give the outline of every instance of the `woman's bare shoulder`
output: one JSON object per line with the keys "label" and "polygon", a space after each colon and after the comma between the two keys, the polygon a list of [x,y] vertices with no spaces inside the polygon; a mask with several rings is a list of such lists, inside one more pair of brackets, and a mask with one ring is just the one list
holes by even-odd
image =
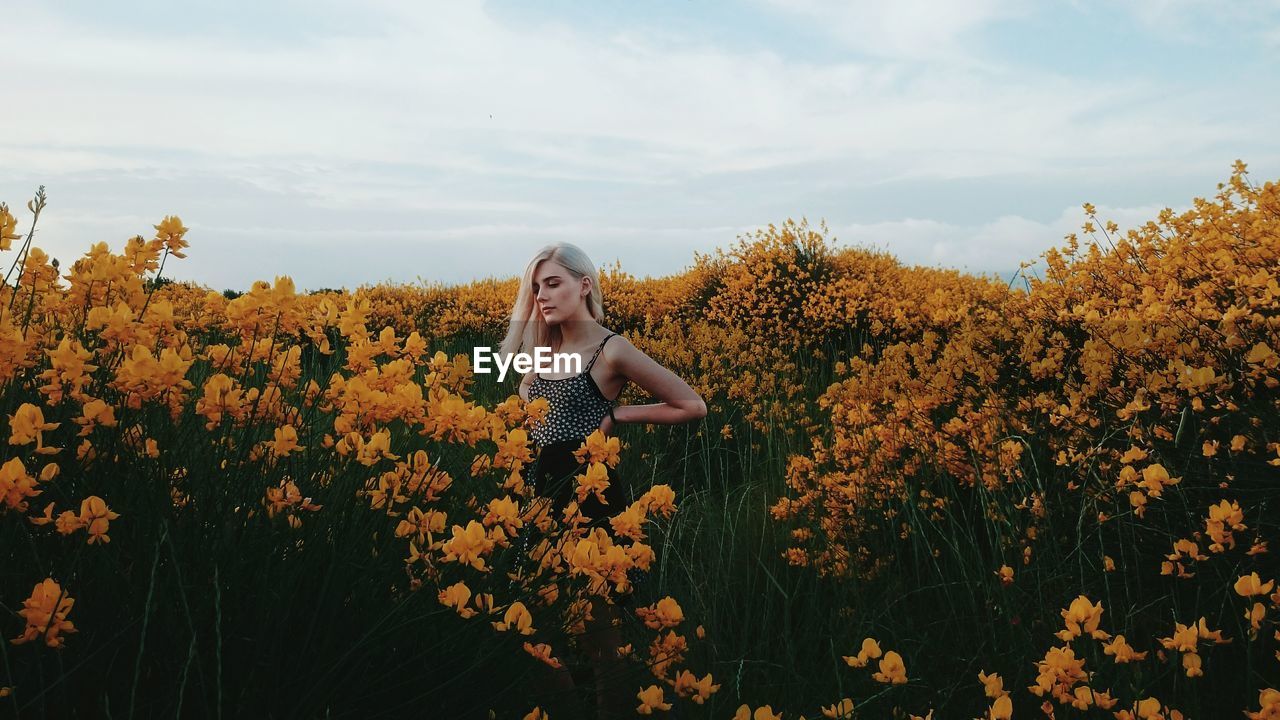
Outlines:
{"label": "woman's bare shoulder", "polygon": [[607,355],[612,354],[616,356],[628,351],[637,351],[637,349],[623,333],[610,331],[611,335],[607,336],[603,346],[602,354]]}
{"label": "woman's bare shoulder", "polygon": [[634,361],[638,358],[648,357],[638,348],[623,333],[616,333],[605,343],[600,357],[610,369],[615,369]]}

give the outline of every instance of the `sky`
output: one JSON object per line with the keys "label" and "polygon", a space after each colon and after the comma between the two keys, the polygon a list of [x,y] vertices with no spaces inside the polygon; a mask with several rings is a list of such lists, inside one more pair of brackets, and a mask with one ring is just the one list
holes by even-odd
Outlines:
{"label": "sky", "polygon": [[557,240],[578,244],[602,267],[616,262],[635,276],[672,274],[744,235],[791,218],[824,221],[837,244],[890,251],[905,264],[1005,274],[1056,246],[1083,223],[1082,202],[1126,229],[1215,194],[1237,158],[1247,162],[1253,181],[1280,180],[1280,0],[1112,0],[967,0],[740,0],[479,1],[191,0],[53,0],[7,6],[0,76],[4,88],[0,124],[0,194],[27,227],[26,200],[43,184],[50,198],[34,242],[67,265],[99,240],[115,248],[174,213],[190,228],[188,258],[167,264],[164,275],[221,289],[245,289],[255,280],[289,274],[303,290],[379,283],[454,282],[519,275],[538,248]]}

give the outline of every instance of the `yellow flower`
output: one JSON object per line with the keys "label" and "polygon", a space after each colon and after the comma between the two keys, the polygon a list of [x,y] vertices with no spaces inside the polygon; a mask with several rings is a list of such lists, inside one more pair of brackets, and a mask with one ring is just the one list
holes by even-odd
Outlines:
{"label": "yellow flower", "polygon": [[1235,501],[1224,500],[1216,505],[1210,506],[1209,515],[1206,521],[1206,531],[1214,541],[1209,547],[1212,552],[1219,553],[1224,551],[1227,547],[1235,548],[1235,541],[1232,531],[1243,530],[1247,527],[1243,522],[1243,511]]}
{"label": "yellow flower", "polygon": [[652,629],[666,629],[674,627],[684,620],[682,610],[677,601],[669,596],[660,600],[653,606],[642,607],[635,610],[636,615],[643,620],[646,626]]}
{"label": "yellow flower", "polygon": [[1148,651],[1140,652],[1136,652],[1127,642],[1124,635],[1116,635],[1113,642],[1103,644],[1103,653],[1109,655],[1113,655],[1116,663],[1127,663],[1136,660],[1142,660],[1147,657]]}
{"label": "yellow flower", "polygon": [[522,602],[516,600],[507,610],[502,621],[491,623],[496,630],[503,631],[514,629],[524,635],[530,635],[534,633],[535,629],[532,624],[532,616]]}
{"label": "yellow flower", "polygon": [[1111,696],[1108,692],[1090,688],[1089,691],[1089,698],[1093,705],[1100,709],[1107,710],[1113,708],[1119,701]]}
{"label": "yellow flower", "polygon": [[505,438],[497,440],[498,450],[492,462],[494,467],[516,470],[533,460],[532,452],[530,448],[527,431],[522,428],[516,428],[507,432]]}
{"label": "yellow flower", "polygon": [[83,426],[77,436],[82,437],[89,435],[97,425],[101,425],[105,427],[117,427],[117,422],[114,415],[114,408],[98,398],[83,404],[81,416],[75,419],[76,423]]}
{"label": "yellow flower", "polygon": [[362,464],[368,466],[374,465],[382,458],[396,460],[400,456],[390,453],[390,431],[382,430],[372,434],[366,444],[358,433],[354,433],[356,442],[357,460]]}
{"label": "yellow flower", "polygon": [[16,229],[17,223],[17,219],[9,211],[7,207],[0,205],[0,251],[10,250],[12,245],[12,241],[21,237]]}
{"label": "yellow flower", "polygon": [[655,710],[667,711],[671,709],[671,704],[664,702],[664,694],[662,688],[657,685],[652,685],[637,692],[637,698],[641,701],[636,710],[637,714],[650,715]]}
{"label": "yellow flower", "polygon": [[996,698],[988,712],[988,720],[1011,720],[1012,716],[1012,702],[1009,694],[1003,694]]}
{"label": "yellow flower", "polygon": [[1258,364],[1270,361],[1272,366],[1276,365],[1273,359],[1278,355],[1264,342],[1257,342],[1250,350],[1244,358],[1247,363],[1252,364]]}
{"label": "yellow flower", "polygon": [[1071,705],[1077,709],[1082,710],[1087,710],[1093,703],[1093,690],[1084,684],[1073,689]]}
{"label": "yellow flower", "polygon": [[483,525],[475,520],[470,520],[465,529],[457,524],[452,526],[453,537],[442,546],[444,553],[443,561],[455,561],[470,565],[476,569],[483,571],[487,569],[484,558],[493,548],[495,543],[487,534]]}
{"label": "yellow flower", "polygon": [[42,636],[49,647],[61,647],[65,639],[60,635],[77,632],[73,622],[65,620],[75,602],[52,578],[48,578],[35,586],[30,597],[23,602],[23,607],[17,614],[25,619],[26,625],[22,634],[10,642],[21,645]]}
{"label": "yellow flower", "polygon": [[675,499],[675,493],[669,485],[661,484],[653,486],[641,496],[640,500],[644,502],[648,512],[657,512],[668,518],[676,510]]}
{"label": "yellow flower", "polygon": [[532,425],[533,424],[544,420],[549,411],[549,401],[545,398],[539,397],[525,405],[525,412],[527,417],[526,422]]}
{"label": "yellow flower", "polygon": [[879,662],[879,671],[872,674],[872,678],[882,683],[905,684],[907,680],[904,663],[900,655],[894,651],[888,651]]}
{"label": "yellow flower", "polygon": [[1175,622],[1175,631],[1171,637],[1159,639],[1165,649],[1176,650],[1180,652],[1193,652],[1197,649],[1198,633],[1196,624],[1186,625]]}
{"label": "yellow flower", "polygon": [[285,477],[279,487],[268,488],[265,494],[264,503],[267,508],[268,517],[274,517],[281,512],[288,512],[288,523],[295,528],[300,525],[300,518],[293,514],[294,509],[309,511],[318,511],[322,506],[311,503],[310,498],[304,498],[294,482]]}
{"label": "yellow flower", "polygon": [[610,467],[616,467],[620,461],[620,440],[616,437],[607,437],[598,429],[587,436],[582,444],[574,453],[575,458],[582,464],[601,462],[606,464]]}
{"label": "yellow flower", "polygon": [[550,646],[545,643],[540,643],[535,645],[525,640],[522,646],[524,650],[532,656],[551,667],[557,669],[563,667],[563,663],[552,655]]}
{"label": "yellow flower", "polygon": [[45,505],[45,507],[42,515],[29,517],[28,520],[33,524],[39,526],[46,525],[53,522],[52,513],[56,504],[51,502]]}
{"label": "yellow flower", "polygon": [[433,534],[443,532],[447,518],[447,513],[432,509],[425,512],[415,505],[398,524],[395,530],[396,537],[406,537],[413,534],[419,543],[426,542],[432,539]]}
{"label": "yellow flower", "polygon": [[682,670],[675,676],[674,689],[678,697],[689,697],[695,703],[700,705],[720,688],[720,684],[712,684],[713,679],[711,674],[707,674],[700,680],[688,670]]}
{"label": "yellow flower", "polygon": [[1194,653],[1187,653],[1182,656],[1182,665],[1185,670],[1187,677],[1196,677],[1203,676],[1202,664],[1202,660],[1200,656]]}
{"label": "yellow flower", "polygon": [[850,667],[861,668],[866,666],[869,660],[881,657],[882,653],[877,641],[869,637],[863,639],[861,647],[856,657],[846,656],[842,656],[845,661]]}
{"label": "yellow flower", "polygon": [[1244,618],[1250,622],[1252,631],[1251,636],[1261,629],[1261,622],[1265,619],[1267,611],[1266,607],[1260,602],[1255,602],[1251,608],[1245,611]]}
{"label": "yellow flower", "polygon": [[1259,701],[1260,709],[1256,712],[1246,712],[1244,713],[1249,720],[1273,720],[1280,716],[1280,691],[1273,688],[1266,688],[1259,692]]}
{"label": "yellow flower", "polygon": [[109,527],[109,521],[119,518],[119,514],[110,510],[102,499],[96,496],[90,496],[82,501],[79,518],[79,523],[82,527],[86,527],[89,536],[88,545],[96,542],[109,543],[110,539],[107,534]]}
{"label": "yellow flower", "polygon": [[189,228],[183,226],[178,216],[165,216],[160,224],[153,226],[156,231],[156,239],[160,240],[173,256],[177,258],[186,258],[181,250],[189,246],[183,237]]}
{"label": "yellow flower", "polygon": [[1129,501],[1134,510],[1135,515],[1140,518],[1144,517],[1145,509],[1147,502],[1147,497],[1140,491],[1134,491],[1129,492]]}
{"label": "yellow flower", "polygon": [[1248,576],[1241,575],[1234,585],[1234,589],[1237,594],[1244,597],[1249,597],[1268,594],[1274,585],[1274,581],[1268,581],[1264,583],[1256,572],[1251,572]]}
{"label": "yellow flower", "polygon": [[737,710],[734,716],[733,720],[781,720],[782,716],[781,713],[774,714],[770,705],[765,705],[758,708],[753,713],[748,705],[742,704]]}
{"label": "yellow flower", "polygon": [[78,516],[72,511],[68,510],[61,512],[55,522],[55,528],[61,535],[69,535],[84,526],[80,521]]}
{"label": "yellow flower", "polygon": [[23,403],[14,414],[9,416],[11,433],[9,439],[9,445],[23,445],[34,441],[37,445],[36,452],[44,454],[50,454],[57,451],[57,448],[46,448],[43,444],[43,431],[51,430],[57,428],[61,423],[46,423],[40,408],[30,403]]}
{"label": "yellow flower", "polygon": [[688,649],[687,642],[683,636],[673,631],[668,631],[667,635],[655,637],[649,646],[650,668],[655,677],[665,679],[671,666],[682,661]]}
{"label": "yellow flower", "polygon": [[830,706],[825,706],[821,708],[824,717],[831,718],[843,718],[851,716],[855,707],[851,699],[846,697],[841,699],[840,701]]}
{"label": "yellow flower", "polygon": [[1014,582],[1014,572],[1013,568],[1007,565],[1002,565],[1000,569],[995,573],[1002,583],[1007,586]]}
{"label": "yellow flower", "polygon": [[273,440],[267,444],[275,456],[283,457],[293,452],[302,450],[304,446],[299,445],[296,429],[293,425],[285,425],[276,428],[273,433]]}
{"label": "yellow flower", "polygon": [[1087,631],[1093,639],[1109,639],[1110,635],[1104,631],[1097,629],[1103,610],[1100,602],[1095,605],[1084,595],[1079,595],[1070,605],[1068,609],[1060,611],[1065,623],[1065,629],[1055,634],[1063,641],[1068,641]]}
{"label": "yellow flower", "polygon": [[643,526],[646,516],[645,503],[638,501],[631,504],[624,510],[611,517],[609,521],[612,529],[617,536],[629,538],[636,541],[642,541],[645,537]]}
{"label": "yellow flower", "polygon": [[1163,720],[1164,716],[1161,712],[1162,705],[1157,698],[1145,698],[1137,702],[1137,717],[1143,720]]}
{"label": "yellow flower", "polygon": [[487,528],[500,524],[509,535],[514,535],[517,529],[523,526],[523,521],[520,517],[520,511],[519,506],[515,500],[509,496],[491,499],[487,506],[487,510],[482,522]]}
{"label": "yellow flower", "polygon": [[439,592],[438,597],[440,603],[455,609],[462,618],[469,618],[475,615],[476,611],[466,607],[467,602],[471,599],[472,592],[465,583],[460,581]]}
{"label": "yellow flower", "polygon": [[584,502],[588,495],[593,495],[603,504],[608,504],[602,492],[610,486],[607,467],[601,462],[592,462],[589,466],[587,472],[576,477],[577,486],[576,490],[578,502]]}
{"label": "yellow flower", "polygon": [[978,675],[979,681],[983,684],[985,696],[991,698],[997,698],[1008,693],[1003,690],[1003,679],[997,674],[993,673],[989,675],[984,672],[980,671]]}
{"label": "yellow flower", "polygon": [[75,340],[64,336],[56,349],[46,351],[50,364],[50,368],[40,373],[39,377],[47,382],[38,390],[49,398],[49,405],[57,405],[62,401],[67,385],[71,385],[72,397],[84,402],[83,387],[90,382],[90,375],[98,366],[87,363],[94,356]]}
{"label": "yellow flower", "polygon": [[15,456],[0,466],[0,498],[8,508],[23,512],[27,510],[28,504],[26,499],[40,495],[43,491],[36,489],[38,484],[37,479],[29,475],[20,459]]}
{"label": "yellow flower", "polygon": [[1217,644],[1227,644],[1233,641],[1224,638],[1221,630],[1210,630],[1207,626],[1206,618],[1202,616],[1198,621],[1197,626],[1197,632],[1200,638],[1207,640],[1212,640]]}
{"label": "yellow flower", "polygon": [[1049,648],[1043,660],[1036,663],[1039,671],[1035,685],[1027,687],[1034,695],[1043,696],[1045,692],[1050,692],[1056,697],[1060,697],[1077,683],[1086,677],[1083,667],[1085,661],[1075,657],[1074,651],[1070,646]]}

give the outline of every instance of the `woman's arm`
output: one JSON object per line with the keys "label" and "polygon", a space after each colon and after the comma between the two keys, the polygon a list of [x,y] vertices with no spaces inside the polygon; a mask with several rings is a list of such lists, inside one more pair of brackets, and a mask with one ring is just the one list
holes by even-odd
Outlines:
{"label": "woman's arm", "polygon": [[624,336],[619,336],[619,340],[606,344],[606,360],[611,369],[639,386],[649,394],[662,402],[654,404],[621,406],[613,410],[617,423],[676,424],[699,420],[707,415],[707,407],[702,398],[681,378],[652,359],[636,347]]}

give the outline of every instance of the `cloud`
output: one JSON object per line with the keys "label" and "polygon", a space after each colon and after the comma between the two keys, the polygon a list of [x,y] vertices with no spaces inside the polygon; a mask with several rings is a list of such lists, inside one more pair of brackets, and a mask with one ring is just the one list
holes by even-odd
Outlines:
{"label": "cloud", "polygon": [[1222,3],[1209,0],[1125,0],[1119,5],[1128,11],[1141,26],[1162,36],[1188,44],[1208,46],[1219,40],[1213,30],[1226,30],[1233,41],[1243,44],[1257,38],[1265,43],[1267,37],[1280,29],[1280,3],[1275,0],[1240,0],[1230,3]]}
{"label": "cloud", "polygon": [[926,61],[977,62],[972,37],[992,23],[1024,12],[1016,4],[1001,0],[972,0],[960,3],[943,0],[901,0],[889,3],[872,0],[764,0],[780,11],[798,16],[840,40],[849,48],[865,55],[905,61]]}
{"label": "cloud", "polygon": [[[1063,159],[1133,157],[1161,145],[1197,146],[1234,133],[1232,126],[1189,110],[1172,117],[1151,104],[1158,91],[1119,79],[1103,84],[1054,76],[943,66],[921,75],[887,64],[847,61],[819,64],[790,60],[778,54],[696,46],[669,47],[635,38],[586,37],[556,25],[515,30],[493,19],[477,1],[425,7],[380,1],[369,7],[384,23],[377,35],[331,35],[279,47],[241,47],[221,37],[200,38],[124,32],[105,34],[42,10],[10,50],[18,65],[11,78],[45,77],[20,81],[15,95],[29,99],[30,111],[12,119],[22,146],[73,151],[87,148],[132,147],[138,155],[172,149],[202,152],[230,165],[253,158],[274,162],[287,157],[416,164],[456,173],[500,173],[652,183],[701,174],[779,167],[834,156],[858,157],[906,173],[948,176],[1028,171]],[[904,13],[921,8],[916,0],[904,6],[854,2],[849,18],[868,18],[869,34],[897,48],[944,48],[1002,12],[994,0],[971,7],[937,3],[915,24]],[[837,13],[836,4],[802,2],[796,12]],[[1110,130],[1147,125],[1138,145]],[[94,122],[75,122],[88,108]]]}
{"label": "cloud", "polygon": [[[43,237],[69,251],[97,240],[121,241],[171,213],[180,214],[209,254],[177,271],[217,285],[243,287],[260,275],[290,271],[300,283],[350,284],[399,272],[466,280],[465,252],[566,237],[632,258],[644,272],[672,272],[690,260],[690,248],[729,244],[737,227],[776,221],[793,212],[871,227],[906,216],[952,228],[961,203],[979,204],[983,219],[1035,214],[994,192],[974,201],[979,184],[1024,177],[1072,196],[1086,186],[1096,199],[1154,177],[1219,178],[1236,156],[1262,167],[1277,155],[1263,122],[1274,115],[1275,97],[1222,84],[1180,93],[1173,105],[1165,86],[1136,76],[1076,77],[1005,63],[984,54],[983,34],[1022,11],[996,0],[969,5],[840,5],[809,0],[767,6],[819,32],[835,32],[869,50],[806,60],[779,48],[719,45],[675,32],[585,33],[566,20],[513,24],[477,0],[430,5],[375,0],[368,3],[264,3],[255,18],[274,18],[280,32],[204,32],[202,23],[91,21],[48,5],[21,4],[9,14],[7,93],[21,100],[23,112],[10,114],[0,148],[9,162],[0,197],[12,202],[44,182],[54,198]],[[1011,237],[1031,228],[985,220],[964,230],[1000,252],[1023,252]],[[915,213],[872,207],[860,199],[915,185],[933,188]],[[943,229],[916,256],[966,259]],[[354,242],[371,255],[399,253],[398,258],[339,262],[322,255]],[[966,200],[953,199],[946,190],[964,182]],[[655,254],[649,238],[669,238]]]}
{"label": "cloud", "polygon": [[[1064,208],[1058,216],[1047,221],[1039,221],[1018,215],[1006,215],[979,225],[963,225],[913,218],[865,224],[851,224],[833,229],[833,234],[844,244],[890,251],[906,265],[958,268],[972,273],[1011,272],[1023,261],[1036,263],[1028,272],[1043,271],[1042,253],[1051,248],[1064,246],[1066,234],[1076,233],[1082,246],[1098,241],[1104,249],[1108,247],[1101,233],[1095,238],[1085,235],[1081,227],[1087,220],[1081,207]],[[1120,228],[1120,235],[1155,218],[1162,208],[1156,206],[1114,207],[1102,205],[1096,207],[1098,219],[1115,221]]]}

